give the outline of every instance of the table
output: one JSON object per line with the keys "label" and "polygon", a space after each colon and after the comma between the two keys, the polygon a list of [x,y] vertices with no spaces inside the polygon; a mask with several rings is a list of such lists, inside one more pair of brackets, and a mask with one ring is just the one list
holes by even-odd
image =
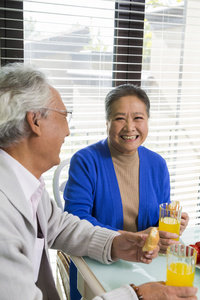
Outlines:
{"label": "table", "polygon": [[[76,257],[72,256],[71,258],[77,267],[78,271],[78,288],[84,300],[91,300],[95,295],[99,295],[105,292],[105,291],[109,291],[119,287],[124,284],[134,283],[135,285],[139,285],[146,282],[155,281],[166,281],[166,256],[160,255],[155,259],[153,260],[151,264],[147,265],[141,263],[137,263],[129,262],[121,260],[110,265],[105,265],[98,262],[87,257]],[[196,241],[200,241],[200,226],[196,227],[191,227],[186,229],[181,238],[181,242],[189,245],[196,242]],[[200,300],[200,269],[196,268],[195,274],[194,285],[199,288],[198,295],[198,299]]]}

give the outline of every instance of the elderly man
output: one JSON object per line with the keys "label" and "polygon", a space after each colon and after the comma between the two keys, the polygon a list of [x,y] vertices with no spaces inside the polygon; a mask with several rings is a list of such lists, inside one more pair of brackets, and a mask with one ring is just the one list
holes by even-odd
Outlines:
{"label": "elderly man", "polygon": [[[70,254],[81,256],[88,256],[103,263],[110,263],[119,258],[132,261],[142,261],[149,264],[157,255],[158,248],[151,252],[141,252],[146,236],[127,232],[120,234],[110,230],[93,226],[88,222],[66,213],[62,213],[55,203],[49,196],[46,190],[42,175],[46,171],[60,162],[59,155],[61,146],[69,132],[67,118],[69,114],[66,109],[57,90],[50,86],[45,77],[41,72],[23,64],[13,64],[1,68],[0,73],[0,171],[1,175],[0,186],[0,296],[1,300],[25,300],[55,300],[59,298],[53,279],[48,256],[48,248],[60,249]],[[158,283],[150,283],[139,286],[140,292],[127,285],[94,299],[141,299],[141,293],[145,299],[178,299],[183,297],[196,300],[196,288],[189,288],[167,287]]]}

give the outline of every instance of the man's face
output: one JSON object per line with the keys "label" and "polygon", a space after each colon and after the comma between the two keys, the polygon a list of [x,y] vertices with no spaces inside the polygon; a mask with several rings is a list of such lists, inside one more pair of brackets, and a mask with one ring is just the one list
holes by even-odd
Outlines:
{"label": "man's face", "polygon": [[[48,162],[48,169],[60,163],[60,159],[59,156],[61,147],[64,142],[66,135],[67,137],[70,133],[67,120],[66,118],[66,114],[61,112],[49,110],[48,112],[48,116],[42,120],[42,139],[44,152],[43,150],[44,159]],[[57,90],[51,87],[52,95],[52,101],[48,108],[51,108],[61,110],[67,110]]]}
{"label": "man's face", "polygon": [[117,100],[112,103],[111,112],[109,119],[107,123],[107,129],[108,137],[113,147],[115,147],[119,151],[125,154],[133,154],[137,149],[145,140],[148,134],[148,117],[145,104],[141,100],[135,96],[130,95],[121,98]]}

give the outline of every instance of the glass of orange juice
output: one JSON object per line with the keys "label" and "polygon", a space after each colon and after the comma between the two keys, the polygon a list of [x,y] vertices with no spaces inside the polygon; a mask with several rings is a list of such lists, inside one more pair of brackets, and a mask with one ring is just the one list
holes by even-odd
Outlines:
{"label": "glass of orange juice", "polygon": [[[169,208],[169,204],[168,203],[164,203],[159,206],[159,230],[165,231],[178,234],[179,235],[180,231],[181,215],[182,209],[181,205],[179,208],[173,210]],[[179,236],[178,238],[174,240],[179,240]]]}
{"label": "glass of orange juice", "polygon": [[177,286],[193,286],[195,271],[197,252],[194,248],[181,244],[177,245],[173,245],[169,246],[167,250],[167,272],[166,285]]}

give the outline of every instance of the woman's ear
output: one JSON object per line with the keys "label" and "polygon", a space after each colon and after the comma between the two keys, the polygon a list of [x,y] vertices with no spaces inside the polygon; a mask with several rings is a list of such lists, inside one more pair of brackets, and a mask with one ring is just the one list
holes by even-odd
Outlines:
{"label": "woman's ear", "polygon": [[109,121],[107,119],[106,124],[106,132],[108,136],[109,133]]}
{"label": "woman's ear", "polygon": [[40,114],[38,111],[37,113],[33,112],[27,112],[26,119],[27,117],[27,121],[33,133],[35,133],[35,134],[40,136],[41,135],[40,120]]}

